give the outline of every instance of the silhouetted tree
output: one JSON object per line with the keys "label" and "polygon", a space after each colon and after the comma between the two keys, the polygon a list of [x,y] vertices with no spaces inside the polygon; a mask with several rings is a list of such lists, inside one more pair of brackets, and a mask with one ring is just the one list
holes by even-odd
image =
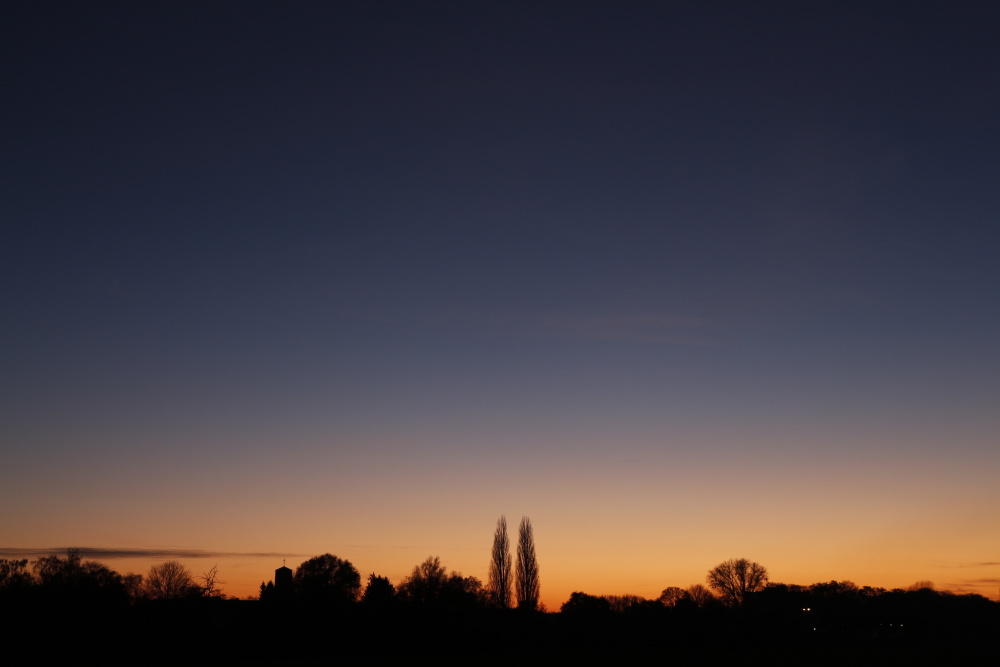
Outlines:
{"label": "silhouetted tree", "polygon": [[609,615],[611,612],[611,605],[608,599],[579,592],[573,592],[567,602],[563,603],[560,609],[561,613],[573,616],[596,616]]}
{"label": "silhouetted tree", "polygon": [[258,599],[263,602],[273,602],[276,598],[274,581],[269,581],[267,582],[262,582],[259,589]]}
{"label": "silhouetted tree", "polygon": [[484,602],[486,597],[481,583],[476,577],[465,577],[454,571],[449,575],[437,556],[427,558],[423,563],[416,566],[410,576],[403,580],[396,591],[401,599],[413,605],[422,606],[428,609],[454,611],[474,608]]}
{"label": "silhouetted tree", "polygon": [[396,593],[395,588],[387,577],[378,576],[371,572],[363,595],[361,601],[367,608],[380,610],[389,608],[395,603]]}
{"label": "silhouetted tree", "polygon": [[612,613],[623,614],[632,608],[640,605],[647,601],[646,599],[635,595],[610,595],[605,597],[609,604]]}
{"label": "silhouetted tree", "polygon": [[492,555],[489,571],[488,592],[491,602],[500,608],[507,609],[511,606],[511,588],[512,563],[505,516],[501,516],[498,520],[493,542]]}
{"label": "silhouetted tree", "polygon": [[339,605],[356,602],[359,596],[361,585],[359,572],[350,562],[329,554],[326,554],[309,559],[298,566],[293,576],[296,597],[305,602]]}
{"label": "silhouetted tree", "polygon": [[[27,570],[28,560],[0,559],[0,617],[4,617],[4,607],[9,604],[13,607],[17,607],[23,604],[32,592],[33,582],[30,572]],[[8,632],[13,631],[8,627]]]}
{"label": "silhouetted tree", "polygon": [[704,608],[712,606],[714,604],[718,604],[718,600],[710,590],[701,584],[694,584],[687,589],[685,600],[690,600],[693,604],[699,608]]}
{"label": "silhouetted tree", "polygon": [[533,537],[533,531],[530,521],[527,517],[523,517],[519,527],[519,537],[517,549],[516,576],[516,592],[518,609],[537,610],[540,593],[539,572]]}
{"label": "silhouetted tree", "polygon": [[463,576],[460,572],[453,571],[449,576],[446,588],[447,594],[447,604],[453,609],[463,608],[468,610],[488,604],[489,597],[480,580],[474,576]]}
{"label": "silhouetted tree", "polygon": [[100,563],[82,560],[79,550],[67,550],[65,558],[55,555],[41,557],[33,563],[34,579],[45,597],[53,601],[58,600],[65,604],[102,605],[115,605],[127,603],[127,596],[121,575]]}
{"label": "silhouetted tree", "polygon": [[764,566],[746,559],[731,559],[720,564],[708,572],[707,583],[720,594],[724,601],[732,605],[741,605],[747,593],[753,592],[761,589],[768,580],[767,570]]}
{"label": "silhouetted tree", "polygon": [[167,600],[191,596],[198,590],[190,572],[185,566],[176,561],[167,561],[163,563],[152,566],[145,580],[145,593],[151,599]]}
{"label": "silhouetted tree", "polygon": [[659,602],[667,607],[672,607],[687,596],[687,592],[683,589],[679,587],[672,586],[664,589],[658,598]]}
{"label": "silhouetted tree", "polygon": [[839,581],[834,580],[829,582],[816,583],[809,586],[808,591],[815,596],[828,597],[838,596],[845,597],[845,596],[854,597],[857,595],[859,590],[856,584],[850,581]]}
{"label": "silhouetted tree", "polygon": [[0,592],[19,590],[26,588],[32,584],[31,576],[27,569],[28,559],[15,560],[11,559],[0,559]]}
{"label": "silhouetted tree", "polygon": [[203,573],[199,578],[202,582],[201,588],[202,594],[206,597],[224,597],[224,595],[217,585],[225,583],[217,580],[218,574],[218,569],[216,564],[207,572]]}
{"label": "silhouetted tree", "polygon": [[858,595],[863,598],[871,599],[884,595],[887,591],[886,589],[879,587],[864,586],[858,589]]}
{"label": "silhouetted tree", "polygon": [[906,591],[911,592],[919,591],[924,590],[935,590],[934,583],[928,580],[921,580],[912,584],[905,589]]}
{"label": "silhouetted tree", "polygon": [[425,561],[416,566],[410,575],[401,582],[398,588],[398,593],[408,602],[418,604],[428,604],[437,598],[444,587],[448,575],[438,556],[429,556]]}
{"label": "silhouetted tree", "polygon": [[122,576],[122,581],[129,598],[133,603],[144,596],[144,579],[143,575],[134,573],[129,573]]}

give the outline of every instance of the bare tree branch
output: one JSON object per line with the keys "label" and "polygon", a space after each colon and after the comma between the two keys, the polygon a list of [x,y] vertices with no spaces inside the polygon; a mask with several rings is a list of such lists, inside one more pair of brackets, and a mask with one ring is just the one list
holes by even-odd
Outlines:
{"label": "bare tree branch", "polygon": [[768,580],[768,574],[766,568],[758,563],[743,559],[731,559],[720,564],[708,572],[707,579],[709,586],[717,591],[727,603],[738,606],[742,604],[747,593],[753,592],[761,589]]}

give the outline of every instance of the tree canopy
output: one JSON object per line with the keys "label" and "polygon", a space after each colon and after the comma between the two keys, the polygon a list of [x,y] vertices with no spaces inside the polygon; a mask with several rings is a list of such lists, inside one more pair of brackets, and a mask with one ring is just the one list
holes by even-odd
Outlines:
{"label": "tree canopy", "polygon": [[489,571],[488,592],[492,603],[502,609],[508,609],[511,605],[512,595],[511,591],[512,571],[512,564],[509,541],[505,516],[501,516],[498,520],[494,538]]}
{"label": "tree canopy", "polygon": [[535,548],[531,523],[529,517],[522,517],[519,529],[519,536],[517,548],[516,575],[516,592],[518,609],[537,610],[540,593],[539,570]]}
{"label": "tree canopy", "polygon": [[145,579],[144,585],[147,597],[151,599],[177,599],[195,594],[198,590],[189,570],[179,562],[171,560],[151,567],[149,572]]}
{"label": "tree canopy", "polygon": [[717,591],[724,601],[732,605],[742,605],[747,594],[761,589],[768,582],[768,574],[766,568],[758,563],[742,558],[725,561],[709,571],[707,575],[707,582],[711,588]]}
{"label": "tree canopy", "polygon": [[396,592],[395,588],[387,577],[381,576],[371,573],[368,580],[364,593],[361,599],[362,604],[371,609],[386,609],[391,607],[396,601]]}
{"label": "tree canopy", "polygon": [[298,566],[293,575],[296,597],[303,601],[326,604],[346,604],[356,602],[360,594],[361,580],[358,570],[349,562],[328,553],[309,559]]}
{"label": "tree canopy", "polygon": [[482,604],[486,595],[480,580],[475,577],[466,577],[455,571],[448,574],[439,557],[431,556],[415,567],[411,575],[402,581],[397,590],[401,599],[412,605],[422,606],[428,609],[447,610],[453,611],[475,607]]}

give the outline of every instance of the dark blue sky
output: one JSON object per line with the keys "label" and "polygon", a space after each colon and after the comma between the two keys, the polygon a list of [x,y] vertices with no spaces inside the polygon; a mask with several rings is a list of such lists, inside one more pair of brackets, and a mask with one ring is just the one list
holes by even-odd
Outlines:
{"label": "dark blue sky", "polygon": [[[693,467],[732,451],[775,463],[801,446],[803,467],[884,449],[886,461],[912,458],[915,434],[932,462],[995,463],[1000,329],[996,232],[1000,176],[1000,8],[994,3],[509,3],[36,3],[2,10],[2,313],[0,442],[24,503],[47,484],[54,460],[93,461],[77,471],[83,485],[110,487],[109,504],[131,496],[114,481],[174,455],[246,462],[277,446],[298,459],[355,452],[360,468],[419,453],[456,467],[456,475],[480,474],[488,451],[525,452],[557,462],[577,449],[617,453],[623,473],[656,469],[655,453],[671,452]],[[164,474],[176,483],[188,479],[181,468]]]}

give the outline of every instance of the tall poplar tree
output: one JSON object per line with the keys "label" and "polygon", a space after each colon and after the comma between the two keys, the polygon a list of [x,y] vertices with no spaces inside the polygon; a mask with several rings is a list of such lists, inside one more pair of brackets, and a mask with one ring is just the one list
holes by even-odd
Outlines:
{"label": "tall poplar tree", "polygon": [[489,571],[488,590],[492,602],[500,608],[507,609],[511,606],[512,593],[511,589],[512,569],[512,562],[505,516],[502,515],[498,520],[493,542],[492,555]]}
{"label": "tall poplar tree", "polygon": [[533,538],[533,532],[530,520],[523,516],[519,528],[519,536],[517,550],[516,575],[516,595],[518,608],[533,610],[537,609],[540,592],[539,571]]}

